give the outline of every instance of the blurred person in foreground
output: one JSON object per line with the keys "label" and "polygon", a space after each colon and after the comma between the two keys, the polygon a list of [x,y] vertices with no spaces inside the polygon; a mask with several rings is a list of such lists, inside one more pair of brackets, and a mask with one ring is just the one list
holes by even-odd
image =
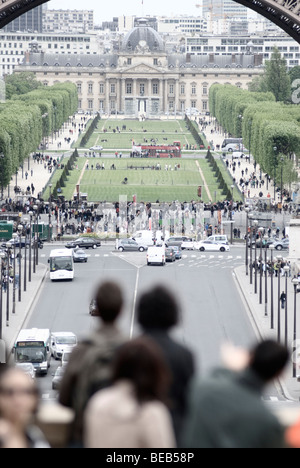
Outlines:
{"label": "blurred person in foreground", "polygon": [[40,431],[34,424],[34,418],[38,409],[39,401],[39,393],[35,381],[27,375],[22,370],[7,367],[1,369],[0,378],[0,448],[50,448]]}
{"label": "blurred person in foreground", "polygon": [[289,354],[286,348],[273,341],[266,341],[257,345],[251,353],[234,351],[227,354],[226,365],[227,369],[216,370],[210,377],[196,385],[191,393],[189,415],[184,434],[182,446],[186,448],[281,448],[285,446],[283,427],[262,401],[262,394],[266,386],[281,375],[289,359]]}
{"label": "blurred person in foreground", "polygon": [[170,379],[169,373],[162,352],[152,339],[143,337],[126,344],[118,351],[113,368],[113,385],[108,389],[99,392],[91,399],[86,412],[85,423],[85,448],[116,448],[120,449],[149,448],[161,449],[166,448],[175,448],[175,438],[170,415],[166,405]]}
{"label": "blurred person in foreground", "polygon": [[187,404],[188,389],[195,371],[194,366],[194,359],[192,353],[185,347],[174,340],[170,335],[170,330],[179,323],[180,315],[179,305],[171,293],[164,287],[158,286],[142,295],[139,301],[138,308],[138,321],[142,328],[145,335],[150,337],[158,344],[162,351],[169,368],[171,375],[171,385],[169,393],[170,409],[177,441],[179,441],[186,414]]}
{"label": "blurred person in foreground", "polygon": [[111,384],[112,372],[112,363],[116,352],[121,345],[125,342],[125,338],[117,326],[117,322],[123,308],[124,302],[122,291],[118,285],[112,282],[104,282],[98,289],[96,296],[97,309],[101,324],[99,329],[89,338],[83,341],[74,349],[64,375],[60,390],[59,402],[63,405],[72,409],[75,411],[75,419],[72,432],[71,445],[80,448],[83,444],[83,415],[90,398],[98,391],[107,387]]}

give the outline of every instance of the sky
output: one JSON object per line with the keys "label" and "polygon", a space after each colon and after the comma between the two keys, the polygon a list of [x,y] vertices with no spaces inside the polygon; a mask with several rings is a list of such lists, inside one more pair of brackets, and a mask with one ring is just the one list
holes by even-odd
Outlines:
{"label": "sky", "polygon": [[196,8],[195,4],[201,4],[202,0],[143,0],[144,4],[142,6],[142,0],[73,0],[52,0],[47,3],[49,9],[84,9],[90,9],[95,11],[95,17],[96,23],[101,23],[102,21],[111,20],[114,16],[129,15],[135,15],[139,16],[148,15],[167,15],[169,16],[173,14],[178,15],[184,14],[196,16],[201,14],[201,8]]}

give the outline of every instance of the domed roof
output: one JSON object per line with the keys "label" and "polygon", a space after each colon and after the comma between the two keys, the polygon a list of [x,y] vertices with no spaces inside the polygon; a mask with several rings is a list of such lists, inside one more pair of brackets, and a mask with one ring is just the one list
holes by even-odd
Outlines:
{"label": "domed roof", "polygon": [[164,52],[164,43],[160,35],[151,27],[140,26],[136,27],[125,36],[122,46],[122,50],[126,52],[134,52],[140,49],[144,51],[149,48],[149,52]]}

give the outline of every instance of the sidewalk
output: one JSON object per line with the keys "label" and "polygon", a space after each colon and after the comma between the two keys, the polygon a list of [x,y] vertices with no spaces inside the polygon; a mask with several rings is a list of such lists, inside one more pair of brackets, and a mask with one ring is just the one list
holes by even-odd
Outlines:
{"label": "sidewalk", "polygon": [[[258,163],[255,169],[253,157],[251,157],[251,161],[250,163],[244,159],[239,159],[235,160],[236,164],[235,171],[233,165],[232,156],[229,152],[224,160],[224,161],[228,160],[228,169],[233,178],[235,178],[237,186],[242,190],[241,186],[239,184],[241,179],[249,179],[253,172],[259,181],[260,179],[260,167]],[[266,173],[262,172],[262,179],[265,183],[258,187],[252,188],[250,183],[245,189],[245,199],[249,198],[252,199],[260,199],[259,193],[263,193],[263,198],[270,198],[274,201],[274,184],[273,180],[267,185],[267,179],[264,177]],[[216,130],[215,125],[211,125],[206,128],[204,133],[208,142],[215,148],[218,144],[222,149],[222,144],[226,136],[223,130]],[[249,152],[248,150],[245,155],[248,156]],[[279,202],[278,198],[275,202]],[[199,127],[201,131],[200,125]]]}
{"label": "sidewalk", "polygon": [[[12,314],[13,306],[13,284],[10,284],[9,303],[9,320],[7,323],[7,293],[3,293],[2,316],[2,324],[3,338],[7,348],[8,358],[9,358],[16,339],[20,331],[24,326],[27,318],[31,310],[41,288],[45,279],[48,270],[45,265],[39,264],[36,268],[36,273],[32,275],[32,280],[30,284],[27,278],[27,291],[24,293],[24,276],[22,279],[22,287],[21,302],[18,302],[18,289],[16,289],[16,313]],[[22,261],[22,274],[24,274],[24,265]]]}
{"label": "sidewalk", "polygon": [[[260,289],[259,274],[258,275],[258,294],[254,295],[254,284],[255,280],[253,274],[253,286],[250,285],[250,276],[246,276],[246,269],[244,265],[235,270],[236,279],[248,307],[251,318],[254,322],[260,339],[272,339],[277,340],[278,336],[278,278],[274,278],[274,330],[271,330],[271,278],[268,278],[268,317],[265,316],[265,278],[263,278],[263,304],[259,305],[259,293]],[[285,397],[290,400],[299,402],[300,398],[300,384],[297,380],[293,378],[293,365],[291,356],[291,360],[286,372],[280,381],[283,391]],[[293,352],[293,336],[294,314],[294,289],[291,283],[292,278],[288,278],[288,346],[292,356]],[[285,339],[285,310],[280,309],[281,315],[281,342],[283,343]],[[280,278],[281,283],[280,292],[285,291],[285,278]],[[297,335],[300,339],[300,324],[298,319]],[[298,294],[297,311],[300,312],[300,298]],[[298,362],[297,375],[300,375],[300,362]],[[299,344],[298,346],[298,356],[299,354]]]}
{"label": "sidewalk", "polygon": [[[45,170],[43,162],[39,163],[31,157],[25,160],[24,163],[23,178],[21,167],[19,170],[17,180],[15,175],[13,175],[11,180],[9,194],[11,199],[16,200],[21,196],[26,193],[27,187],[33,184],[35,188],[34,196],[36,196],[41,192],[42,192],[49,181],[53,173],[50,173],[47,167]],[[46,156],[52,156],[55,160],[57,157],[61,158],[67,152],[73,151],[71,147],[74,141],[77,141],[79,134],[79,127],[78,125],[83,123],[81,120],[84,116],[76,114],[75,120],[69,123],[64,124],[63,128],[56,134],[56,139],[54,136],[52,144],[52,137],[49,137],[49,143],[46,150],[42,151],[36,150]],[[14,188],[16,185],[21,188],[22,194],[15,195]],[[4,200],[8,198],[8,187],[4,191]],[[66,143],[65,138],[71,138],[70,143]],[[72,123],[76,123],[76,129],[74,129]],[[26,180],[26,171],[28,173],[28,177]],[[73,134],[69,133],[73,130]]]}

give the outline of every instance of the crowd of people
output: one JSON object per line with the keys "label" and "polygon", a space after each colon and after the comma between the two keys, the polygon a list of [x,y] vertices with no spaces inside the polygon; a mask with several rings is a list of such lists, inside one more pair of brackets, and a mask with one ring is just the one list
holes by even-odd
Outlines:
{"label": "crowd of people", "polygon": [[[136,312],[142,334],[129,342],[120,327],[124,302],[123,290],[112,281],[100,285],[96,293],[97,312],[99,319],[99,328],[75,348],[67,365],[60,388],[59,397],[60,404],[72,410],[74,417],[66,447],[75,448],[137,449],[142,448],[171,449],[177,447],[188,449],[203,448],[268,448],[299,447],[299,429],[297,425],[286,430],[264,404],[261,397],[266,386],[283,372],[289,359],[289,354],[286,348],[276,342],[270,341],[261,342],[249,351],[227,347],[223,351],[224,366],[212,371],[208,377],[199,378],[196,372],[197,363],[192,352],[173,338],[170,332],[180,322],[181,312],[178,302],[168,290],[160,286],[150,289],[139,298]],[[38,411],[40,400],[36,382],[23,374],[21,370],[2,365],[0,375],[0,446],[4,448],[40,448],[49,446],[46,436],[38,428]]]}

